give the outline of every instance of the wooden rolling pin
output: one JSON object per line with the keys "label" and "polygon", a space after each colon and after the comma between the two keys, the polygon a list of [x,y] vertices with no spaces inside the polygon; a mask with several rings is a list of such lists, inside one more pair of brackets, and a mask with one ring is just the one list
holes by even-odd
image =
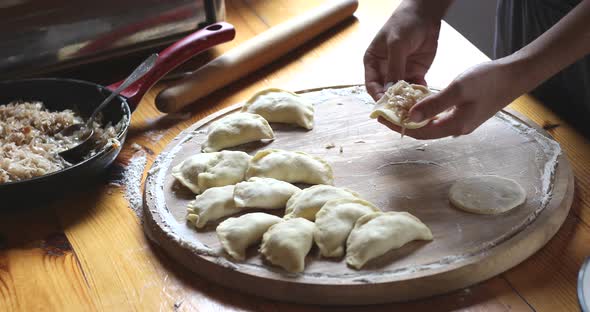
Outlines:
{"label": "wooden rolling pin", "polygon": [[177,111],[191,103],[232,82],[237,80],[284,55],[290,51],[349,17],[354,13],[358,6],[358,0],[332,0],[321,6],[300,16],[278,25],[264,32],[222,55],[197,70],[159,93],[156,99],[156,106],[160,111],[168,113]]}

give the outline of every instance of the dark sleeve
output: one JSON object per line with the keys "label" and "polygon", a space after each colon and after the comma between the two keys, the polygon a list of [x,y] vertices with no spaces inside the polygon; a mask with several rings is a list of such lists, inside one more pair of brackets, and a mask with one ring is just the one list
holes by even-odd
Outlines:
{"label": "dark sleeve", "polygon": [[[494,44],[494,57],[498,58],[506,56],[515,52],[535,39],[554,25],[578,4],[581,0],[499,0],[497,9],[496,22],[496,30]],[[590,56],[586,56],[549,79],[533,90],[532,95],[536,97],[545,105],[557,113],[583,133],[590,138]]]}

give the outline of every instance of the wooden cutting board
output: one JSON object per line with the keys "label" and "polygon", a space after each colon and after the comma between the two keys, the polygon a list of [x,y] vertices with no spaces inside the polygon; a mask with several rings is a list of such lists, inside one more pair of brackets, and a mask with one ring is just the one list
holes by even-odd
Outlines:
{"label": "wooden cutting board", "polygon": [[[216,237],[214,224],[198,231],[185,223],[186,205],[195,196],[176,183],[170,174],[171,168],[189,156],[199,152],[211,122],[238,110],[240,103],[203,119],[184,131],[168,145],[154,163],[147,177],[144,196],[146,234],[181,264],[213,282],[259,296],[302,303],[350,305],[410,300],[447,292],[474,284],[501,273],[518,264],[537,251],[554,235],[565,219],[573,199],[573,176],[568,161],[557,143],[533,123],[510,112],[502,111],[468,136],[427,141],[418,141],[408,137],[403,138],[368,117],[374,103],[361,86],[308,90],[299,92],[315,104],[315,127],[311,132],[287,125],[273,124],[276,138],[271,144],[254,143],[235,148],[253,154],[259,149],[272,148],[303,151],[326,159],[334,169],[336,185],[354,190],[383,210],[408,211],[422,220],[433,232],[434,240],[430,242],[412,242],[371,262],[361,270],[350,269],[343,260],[327,260],[320,257],[316,246],[307,257],[305,271],[300,274],[289,274],[265,262],[254,247],[250,249],[246,262],[235,262],[225,255]],[[502,215],[477,215],[457,210],[450,205],[447,194],[452,183],[458,179],[481,174],[494,174],[514,179],[527,190],[526,204]]]}

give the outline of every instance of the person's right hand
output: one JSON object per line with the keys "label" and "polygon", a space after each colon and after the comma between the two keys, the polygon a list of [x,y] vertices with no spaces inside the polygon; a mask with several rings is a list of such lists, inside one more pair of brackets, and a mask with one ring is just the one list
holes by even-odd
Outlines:
{"label": "person's right hand", "polygon": [[429,1],[430,3],[419,1],[406,0],[402,2],[375,37],[367,49],[364,56],[365,76],[365,82],[368,93],[376,100],[382,97],[387,83],[394,83],[402,79],[409,82],[426,85],[424,77],[431,65],[437,49],[437,42],[441,23],[440,18],[444,12],[435,12],[440,9],[440,3],[445,1]]}
{"label": "person's right hand", "polygon": [[[433,118],[426,126],[416,129],[406,129],[405,134],[416,139],[435,139],[450,136],[457,136],[469,134],[504,107],[530,88],[528,76],[528,71],[526,65],[515,63],[505,58],[476,65],[455,78],[451,84],[439,92],[428,96],[414,105],[409,112],[409,121],[418,122]],[[393,130],[401,133],[402,129],[379,116],[379,122]],[[516,82],[514,77],[520,77]]]}

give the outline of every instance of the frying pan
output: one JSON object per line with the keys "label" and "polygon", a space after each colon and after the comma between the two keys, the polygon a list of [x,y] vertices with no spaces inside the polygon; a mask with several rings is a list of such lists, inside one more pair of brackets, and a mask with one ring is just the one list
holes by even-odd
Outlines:
{"label": "frying pan", "polygon": [[[132,113],[144,95],[155,83],[169,72],[195,55],[218,44],[232,40],[235,35],[235,28],[230,23],[220,22],[206,27],[191,34],[172,45],[160,53],[155,65],[145,76],[127,88],[103,110],[103,123],[116,124],[123,120],[123,125],[117,137],[121,144],[108,147],[85,160],[70,167],[42,176],[26,180],[0,184],[0,209],[7,208],[17,201],[43,200],[48,198],[63,197],[67,191],[77,188],[95,180],[96,176],[102,173],[115,159],[121,150],[127,134]],[[15,100],[34,101],[42,101],[49,110],[56,111],[71,109],[85,118],[89,117],[95,106],[114,91],[121,82],[105,86],[90,82],[71,79],[46,78],[5,81],[0,82],[0,104],[5,104]]]}

